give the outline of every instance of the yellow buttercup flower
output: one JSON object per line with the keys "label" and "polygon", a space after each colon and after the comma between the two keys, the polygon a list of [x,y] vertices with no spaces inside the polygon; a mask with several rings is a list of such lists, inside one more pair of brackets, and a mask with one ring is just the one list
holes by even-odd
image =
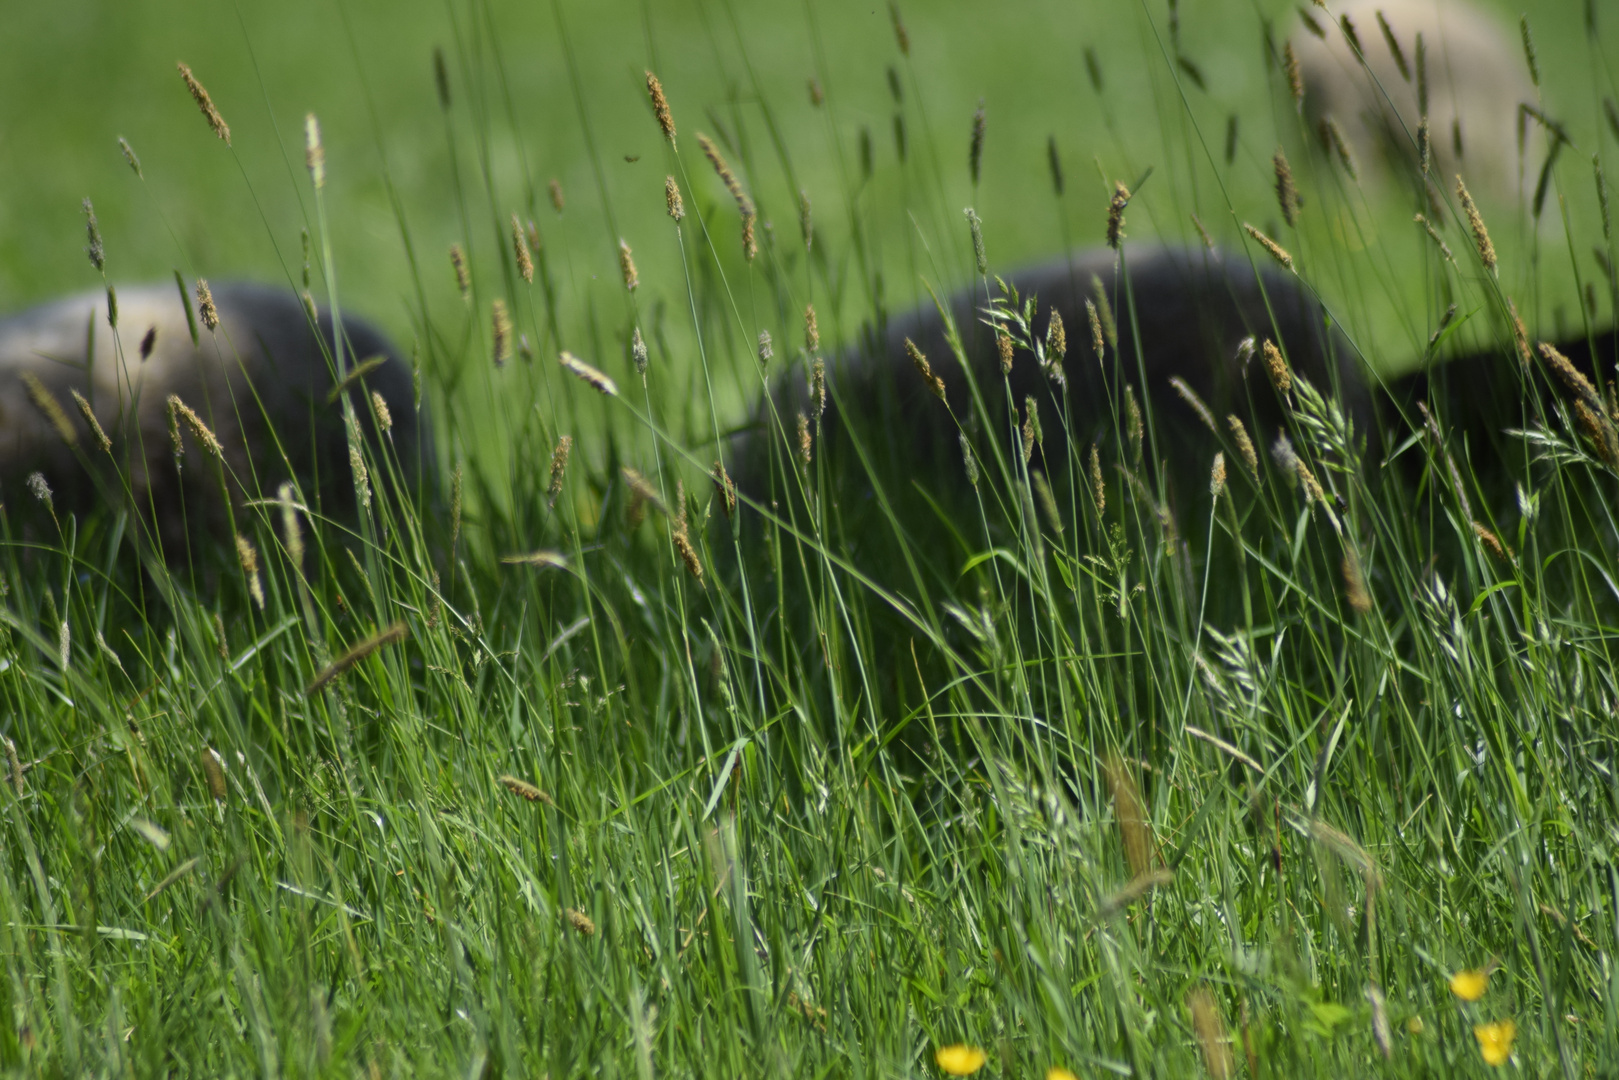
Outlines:
{"label": "yellow buttercup flower", "polygon": [[1045,1075],[1045,1080],[1078,1080],[1077,1075],[1065,1068],[1058,1066],[1054,1066],[1049,1069]]}
{"label": "yellow buttercup flower", "polygon": [[944,1072],[957,1076],[968,1076],[979,1070],[985,1063],[987,1056],[983,1049],[965,1044],[954,1044],[938,1048],[935,1054],[936,1063]]}
{"label": "yellow buttercup flower", "polygon": [[1449,979],[1449,988],[1457,997],[1469,1002],[1478,1001],[1487,990],[1489,979],[1489,971],[1480,969],[1458,971]]}
{"label": "yellow buttercup flower", "polygon": [[1516,1033],[1515,1022],[1509,1018],[1492,1023],[1475,1025],[1473,1031],[1479,1043],[1481,1053],[1486,1063],[1492,1066],[1501,1066],[1509,1060]]}

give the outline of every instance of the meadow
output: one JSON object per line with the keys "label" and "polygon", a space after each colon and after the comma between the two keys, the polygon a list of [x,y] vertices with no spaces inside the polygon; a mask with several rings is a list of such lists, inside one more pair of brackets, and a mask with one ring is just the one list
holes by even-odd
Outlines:
{"label": "meadow", "polygon": [[[9,505],[0,519],[0,1070],[17,1075],[931,1075],[1076,1076],[1609,1075],[1619,1068],[1615,626],[1619,613],[1613,401],[1532,408],[1527,363],[1521,431],[1479,446],[1446,439],[1444,412],[1400,442],[1395,468],[1322,397],[1299,394],[1289,463],[1210,435],[1210,498],[1174,504],[1124,424],[1094,483],[1085,446],[1052,492],[1011,452],[942,479],[970,511],[919,522],[845,504],[790,423],[764,423],[771,464],[735,511],[709,474],[765,387],[889,313],[1104,236],[1116,182],[1132,186],[1121,253],[1159,238],[1266,256],[1241,223],[1278,238],[1372,372],[1391,373],[1443,352],[1516,351],[1511,310],[1539,341],[1612,325],[1612,226],[1601,189],[1619,134],[1613,20],[1595,4],[1545,4],[1528,15],[1543,123],[1529,123],[1514,192],[1479,202],[1500,262],[1491,273],[1447,183],[1435,239],[1398,178],[1346,174],[1297,114],[1275,45],[1303,31],[1292,5],[851,5],[452,5],[419,13],[358,1],[220,10],[201,4],[9,6],[0,87],[0,295],[8,307],[105,282],[85,258],[82,198],[94,200],[111,282],[199,275],[281,281],[378,320],[411,357],[439,442],[427,484],[412,488],[386,449],[364,456],[368,509],[355,521],[272,491],[237,512],[238,545],[167,562],[131,503],[60,518]],[[1282,224],[1272,157],[1283,149],[1305,200],[1295,227]],[[189,63],[232,129],[218,140],[174,69]],[[306,167],[306,112],[320,120],[323,184]],[[671,117],[661,126],[646,74],[655,71]],[[983,271],[963,209],[982,221]]]}

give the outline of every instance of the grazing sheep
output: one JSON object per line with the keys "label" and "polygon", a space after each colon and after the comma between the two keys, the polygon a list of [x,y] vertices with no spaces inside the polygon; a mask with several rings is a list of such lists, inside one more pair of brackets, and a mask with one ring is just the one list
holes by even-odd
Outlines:
{"label": "grazing sheep", "polygon": [[1307,119],[1329,145],[1333,140],[1327,124],[1335,123],[1360,161],[1384,161],[1399,173],[1416,176],[1416,142],[1420,125],[1418,43],[1421,38],[1433,159],[1432,173],[1447,191],[1457,173],[1463,174],[1473,190],[1499,200],[1511,199],[1519,189],[1518,134],[1520,105],[1537,101],[1523,52],[1493,15],[1463,0],[1358,0],[1333,7],[1331,12],[1352,27],[1364,62],[1355,55],[1341,22],[1334,24],[1322,9],[1302,9],[1326,35],[1320,38],[1307,28],[1291,37],[1302,78]]}
{"label": "grazing sheep", "polygon": [[[92,292],[47,303],[0,321],[0,499],[13,519],[38,509],[37,471],[49,488],[55,514],[84,510],[99,502],[128,500],[174,558],[190,533],[222,531],[227,519],[219,466],[236,509],[248,498],[273,497],[281,483],[296,478],[307,501],[329,513],[353,512],[355,492],[341,405],[333,399],[331,313],[321,311],[316,328],[298,295],[290,289],[235,282],[214,287],[211,302],[218,316],[195,310],[174,284],[118,289],[116,330],[109,325],[106,295]],[[431,432],[415,407],[412,372],[378,330],[352,315],[342,320],[346,369],[360,374],[349,383],[349,399],[372,446],[390,446],[408,481],[432,460]],[[380,440],[371,391],[379,395],[392,423]],[[211,432],[219,447],[217,463],[199,427]],[[178,426],[185,451],[177,458],[171,429]],[[169,404],[173,398],[192,411],[196,424]],[[92,411],[99,434],[84,413]]]}

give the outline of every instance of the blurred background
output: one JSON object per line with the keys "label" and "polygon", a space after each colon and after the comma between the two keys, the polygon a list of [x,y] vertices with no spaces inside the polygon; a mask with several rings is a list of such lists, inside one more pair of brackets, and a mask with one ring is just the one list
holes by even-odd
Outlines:
{"label": "blurred background", "polygon": [[[232,5],[190,0],[7,2],[0,4],[0,310],[101,283],[84,256],[83,198],[93,199],[115,283],[193,275],[297,282],[303,263],[300,230],[318,228],[301,146],[304,113],[319,115],[326,143],[328,223],[341,299],[441,366],[474,355],[491,298],[512,289],[505,233],[512,212],[535,221],[555,288],[555,326],[533,301],[513,298],[519,324],[542,353],[561,341],[621,376],[626,328],[638,318],[678,366],[689,348],[692,319],[675,233],[664,214],[664,175],[679,174],[688,204],[711,227],[717,260],[697,257],[695,220],[687,219],[688,264],[697,283],[724,295],[732,352],[750,348],[754,326],[790,328],[806,294],[817,301],[828,337],[848,339],[882,297],[893,308],[969,280],[972,253],[960,210],[972,204],[984,220],[992,271],[1102,239],[1111,182],[1153,174],[1128,213],[1129,236],[1197,242],[1193,211],[1222,245],[1238,244],[1242,219],[1277,231],[1377,365],[1410,365],[1431,333],[1435,307],[1409,191],[1374,179],[1350,189],[1311,145],[1264,46],[1301,34],[1300,7],[1274,0],[1019,3],[992,7],[964,0],[900,4],[910,55],[902,55],[886,3],[810,0],[802,5],[701,0],[411,4],[388,0],[304,0]],[[1571,133],[1538,234],[1526,209],[1546,143],[1532,132],[1519,196],[1480,198],[1502,254],[1502,281],[1542,331],[1579,323],[1580,283],[1594,278],[1590,237],[1601,235],[1590,158],[1615,138],[1603,117],[1619,23],[1587,33],[1584,0],[1554,0],[1531,11],[1546,108]],[[771,287],[740,259],[734,207],[696,145],[699,130],[719,139],[760,207],[765,253],[781,276]],[[1280,231],[1270,159],[1278,145],[1294,160],[1305,202],[1298,233]],[[181,59],[193,67],[233,130],[230,149],[211,135],[174,68]],[[642,80],[648,67],[662,76],[679,130],[678,164],[658,134]],[[798,191],[809,194],[823,271],[813,285],[800,264]],[[982,179],[975,191],[966,160],[974,110],[981,101],[987,117]],[[468,248],[475,271],[475,303],[460,299],[447,253],[453,242]],[[618,238],[633,247],[642,282],[631,307],[619,279]],[[1515,45],[1518,9],[1482,0]],[[440,110],[433,50],[446,57],[451,107]],[[1065,190],[1056,194],[1047,149],[1059,152]],[[122,135],[141,160],[139,180],[118,148]],[[565,197],[559,213],[550,200],[553,179]]]}

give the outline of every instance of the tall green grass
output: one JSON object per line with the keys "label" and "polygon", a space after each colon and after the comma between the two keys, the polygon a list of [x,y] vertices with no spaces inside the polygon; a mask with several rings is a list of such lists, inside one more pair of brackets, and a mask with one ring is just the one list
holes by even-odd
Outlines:
{"label": "tall green grass", "polygon": [[[262,608],[229,549],[182,567],[135,557],[138,509],[66,520],[53,541],[0,548],[0,719],[11,770],[0,799],[0,1067],[15,1074],[934,1075],[937,1048],[968,1042],[1002,1075],[1318,1075],[1487,1073],[1473,1025],[1511,1018],[1516,1066],[1539,1075],[1601,1074],[1617,1058],[1613,965],[1615,470],[1564,409],[1526,416],[1512,453],[1446,441],[1443,410],[1389,468],[1326,398],[1299,390],[1288,429],[1323,500],[1262,445],[1257,476],[1227,435],[1219,497],[1172,504],[1122,417],[1097,499],[1085,446],[1052,479],[1053,521],[1004,417],[980,415],[981,478],[917,476],[942,508],[936,519],[902,517],[884,485],[905,463],[873,459],[874,509],[845,506],[818,453],[802,464],[795,418],[762,411],[749,451],[772,462],[733,519],[706,474],[718,456],[733,474],[746,405],[800,363],[806,303],[844,338],[916,281],[991,290],[1000,221],[1028,208],[979,200],[966,173],[969,117],[933,115],[917,88],[933,57],[892,52],[898,93],[878,106],[828,79],[820,112],[837,183],[808,191],[814,243],[800,233],[799,169],[780,88],[742,36],[714,38],[740,83],[725,102],[672,100],[679,147],[661,146],[637,198],[661,208],[665,173],[680,185],[688,217],[632,236],[607,183],[597,239],[552,242],[545,174],[505,168],[491,149],[513,129],[497,33],[449,52],[441,122],[472,279],[461,297],[445,249],[416,240],[413,206],[392,202],[412,278],[414,338],[441,453],[436,489],[412,491],[387,453],[366,452],[374,501],[356,521],[288,513],[272,491],[236,518],[261,555]],[[1472,342],[1512,350],[1504,300],[1532,295],[1549,255],[1612,245],[1590,196],[1569,199],[1560,225],[1495,222],[1504,272],[1489,276],[1453,217],[1446,261],[1401,207],[1367,195],[1315,158],[1272,71],[1273,114],[1240,118],[1288,146],[1308,202],[1299,230],[1277,235],[1374,367],[1382,362],[1351,279],[1388,294],[1423,343],[1454,296]],[[1246,244],[1237,222],[1270,214],[1267,158],[1226,165],[1179,69],[1157,50],[1162,18],[1136,12],[1166,146],[1162,161],[1105,158],[1093,183],[1073,157],[1054,215],[1078,236],[1099,232],[1110,182],[1156,171],[1128,210],[1133,232],[1186,239],[1192,210],[1233,250]],[[758,256],[744,258],[738,209],[695,144],[711,133],[759,211]],[[534,355],[494,365],[491,307],[499,297]],[[559,29],[587,144],[595,82],[566,35]],[[540,233],[534,284],[522,280],[510,236],[512,213]],[[889,132],[843,119],[848,100],[903,118],[906,162]],[[640,287],[579,287],[591,272],[611,282],[621,235],[637,254]],[[312,269],[334,307],[364,269],[325,258]],[[565,348],[614,378],[605,396],[555,363]],[[335,659],[401,621],[407,631],[323,682]],[[1563,155],[1558,189],[1592,191],[1589,157]],[[962,202],[983,215],[989,274],[977,274]],[[1492,972],[1481,1000],[1460,1001],[1448,980],[1466,968]],[[310,202],[315,251],[330,250],[330,192]],[[576,441],[553,506],[547,465],[562,435]],[[1332,240],[1346,219],[1374,238],[1363,256]],[[623,468],[644,474],[662,506],[636,506]],[[1605,160],[1608,134],[1592,123],[1575,132]],[[638,328],[650,350],[644,380],[629,355]]]}

